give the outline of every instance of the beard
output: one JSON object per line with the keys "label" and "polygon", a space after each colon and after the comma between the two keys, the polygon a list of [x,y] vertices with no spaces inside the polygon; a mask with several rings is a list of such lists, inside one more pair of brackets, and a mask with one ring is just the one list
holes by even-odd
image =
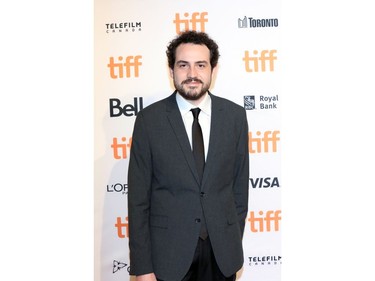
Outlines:
{"label": "beard", "polygon": [[[181,82],[181,84],[177,84],[177,83],[174,79],[174,85],[176,89],[180,94],[181,96],[187,100],[197,100],[201,98],[208,90],[210,86],[210,83],[204,83],[200,80],[195,78],[190,78]],[[190,87],[184,88],[184,85],[188,83],[193,82],[191,81],[199,82],[202,86],[200,90],[196,87]]]}

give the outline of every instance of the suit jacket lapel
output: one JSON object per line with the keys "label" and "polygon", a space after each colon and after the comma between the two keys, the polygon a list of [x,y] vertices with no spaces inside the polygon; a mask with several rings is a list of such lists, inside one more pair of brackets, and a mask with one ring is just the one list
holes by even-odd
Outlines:
{"label": "suit jacket lapel", "polygon": [[192,153],[190,144],[182,118],[176,101],[175,92],[166,100],[167,104],[166,109],[167,117],[174,132],[183,153],[190,169],[194,176],[197,182],[199,183],[199,178],[198,173],[195,166],[195,161]]}
{"label": "suit jacket lapel", "polygon": [[204,189],[206,181],[209,177],[210,171],[215,163],[215,157],[216,151],[220,151],[220,145],[218,136],[225,133],[225,130],[222,125],[225,117],[224,110],[224,108],[216,97],[210,93],[211,101],[212,102],[211,117],[210,139],[208,152],[202,182],[202,189]]}

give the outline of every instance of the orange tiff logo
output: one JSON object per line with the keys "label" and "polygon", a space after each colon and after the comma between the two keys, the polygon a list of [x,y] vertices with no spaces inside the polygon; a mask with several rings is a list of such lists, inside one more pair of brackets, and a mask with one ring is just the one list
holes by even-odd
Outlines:
{"label": "orange tiff logo", "polygon": [[275,54],[278,52],[275,50],[264,50],[260,51],[260,55],[257,49],[253,51],[253,56],[249,55],[249,51],[245,51],[245,56],[244,54],[243,60],[245,63],[245,68],[246,72],[260,72],[258,71],[264,72],[268,71],[273,72],[274,70],[274,61],[278,59],[277,58]]}
{"label": "orange tiff logo", "polygon": [[248,137],[249,135],[249,153],[260,153],[277,152],[278,148],[278,143],[280,140],[280,136],[279,138],[280,131],[276,130],[277,131],[266,131],[263,133],[259,131],[258,131],[254,134],[257,136],[254,136],[253,132],[249,132]]}
{"label": "orange tiff logo", "polygon": [[128,217],[125,217],[125,222],[123,222],[121,217],[117,217],[117,220],[115,226],[117,230],[117,234],[118,238],[128,238],[129,236],[129,230]]}
{"label": "orange tiff logo", "polygon": [[278,210],[274,211],[270,210],[266,212],[260,211],[258,213],[259,216],[255,215],[255,212],[253,211],[250,212],[250,218],[249,216],[248,220],[250,223],[250,228],[251,232],[268,232],[275,231],[275,232],[279,231],[279,223],[281,219],[281,210]]}
{"label": "orange tiff logo", "polygon": [[[181,31],[188,30],[196,30],[198,29],[203,32],[205,32],[205,25],[208,21],[209,20],[205,17],[209,14],[207,12],[203,12],[201,13],[197,12],[193,12],[191,17],[189,13],[184,13],[183,16],[185,18],[181,18],[179,13],[175,13],[175,18],[173,22],[175,24],[176,28],[176,32],[178,35]],[[198,27],[199,24],[199,28]]]}
{"label": "orange tiff logo", "polygon": [[142,64],[143,63],[139,60],[143,57],[139,55],[135,56],[126,56],[128,57],[124,58],[121,56],[118,57],[116,61],[114,57],[110,57],[107,66],[109,69],[109,73],[111,78],[114,79],[123,78],[125,73],[125,75],[128,78],[132,76],[132,73],[134,77],[139,77],[139,68]]}
{"label": "orange tiff logo", "polygon": [[113,153],[113,157],[116,159],[124,159],[128,158],[128,153],[130,150],[132,139],[131,137],[127,138],[126,137],[122,137],[119,139],[115,137],[112,140],[111,149],[112,147]]}

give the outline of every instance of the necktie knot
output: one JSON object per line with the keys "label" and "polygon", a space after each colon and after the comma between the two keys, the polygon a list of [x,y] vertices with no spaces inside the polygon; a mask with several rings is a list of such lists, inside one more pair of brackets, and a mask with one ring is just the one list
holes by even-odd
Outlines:
{"label": "necktie knot", "polygon": [[198,119],[199,114],[201,110],[200,108],[194,108],[192,109],[191,109],[194,119]]}

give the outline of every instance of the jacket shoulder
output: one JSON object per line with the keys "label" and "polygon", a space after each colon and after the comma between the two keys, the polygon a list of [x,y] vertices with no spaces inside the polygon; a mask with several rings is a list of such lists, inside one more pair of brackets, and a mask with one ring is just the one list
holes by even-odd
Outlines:
{"label": "jacket shoulder", "polygon": [[245,113],[246,111],[243,106],[240,105],[226,98],[221,97],[217,96],[211,94],[211,98],[213,103],[213,106],[215,106],[220,109],[228,109],[232,111],[232,112]]}

